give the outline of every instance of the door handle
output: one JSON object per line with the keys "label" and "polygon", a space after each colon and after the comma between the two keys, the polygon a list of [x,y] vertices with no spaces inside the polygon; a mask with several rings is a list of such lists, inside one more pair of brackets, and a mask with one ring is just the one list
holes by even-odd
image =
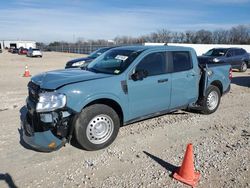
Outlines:
{"label": "door handle", "polygon": [[158,83],[163,83],[168,81],[168,78],[164,79],[162,79],[158,80]]}

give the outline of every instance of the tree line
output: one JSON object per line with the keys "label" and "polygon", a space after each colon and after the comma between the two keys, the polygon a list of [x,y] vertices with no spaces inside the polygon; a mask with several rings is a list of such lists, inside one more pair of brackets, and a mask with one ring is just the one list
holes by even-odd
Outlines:
{"label": "tree line", "polygon": [[175,32],[165,29],[161,29],[155,32],[135,38],[126,36],[117,37],[113,40],[119,44],[128,43],[134,44],[132,43],[156,42],[161,43],[165,42],[166,43],[181,43],[204,44],[250,44],[250,25],[239,25],[235,27],[233,27],[230,29],[222,29],[211,31],[202,29],[202,30],[195,31]]}
{"label": "tree line", "polygon": [[43,48],[52,48],[58,46],[68,47],[87,46],[92,46],[90,45],[97,46],[123,45],[130,44],[141,44],[146,42],[159,43],[181,43],[204,44],[250,44],[250,24],[248,25],[240,25],[233,27],[229,29],[220,29],[212,31],[203,29],[196,31],[189,31],[179,32],[171,31],[167,29],[161,29],[146,35],[138,36],[140,37],[122,36],[118,36],[114,38],[112,42],[103,39],[93,40],[88,40],[80,39],[74,43],[72,43],[61,41],[56,41],[46,45],[43,43],[37,43],[38,47]]}

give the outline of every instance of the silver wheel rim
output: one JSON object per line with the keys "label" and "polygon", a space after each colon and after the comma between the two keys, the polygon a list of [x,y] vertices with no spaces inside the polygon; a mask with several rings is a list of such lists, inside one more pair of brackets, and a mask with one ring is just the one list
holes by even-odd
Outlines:
{"label": "silver wheel rim", "polygon": [[90,142],[94,144],[101,144],[106,142],[111,136],[113,132],[114,128],[114,124],[112,118],[107,115],[102,114],[94,117],[89,123],[87,127],[86,134],[87,132],[87,137]]}
{"label": "silver wheel rim", "polygon": [[246,63],[243,63],[242,68],[243,71],[246,71],[247,70],[247,66]]}
{"label": "silver wheel rim", "polygon": [[209,110],[213,110],[217,107],[219,98],[218,93],[215,91],[213,91],[209,93],[207,100],[207,105]]}

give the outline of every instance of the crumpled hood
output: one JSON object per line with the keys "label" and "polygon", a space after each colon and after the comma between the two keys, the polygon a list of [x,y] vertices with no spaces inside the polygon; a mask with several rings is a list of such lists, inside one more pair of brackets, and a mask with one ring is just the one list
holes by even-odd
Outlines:
{"label": "crumpled hood", "polygon": [[113,75],[106,74],[96,73],[84,70],[82,70],[78,68],[75,69],[66,69],[51,71],[36,75],[31,78],[32,81],[40,86],[40,88],[47,89],[51,89],[53,90],[65,85],[72,83],[78,82],[91,80],[109,77]]}

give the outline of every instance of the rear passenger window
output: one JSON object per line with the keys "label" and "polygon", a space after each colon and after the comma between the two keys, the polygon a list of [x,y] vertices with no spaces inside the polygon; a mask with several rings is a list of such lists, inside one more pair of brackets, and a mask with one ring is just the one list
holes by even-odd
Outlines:
{"label": "rear passenger window", "polygon": [[241,55],[246,54],[244,53],[248,53],[243,49],[241,49]]}
{"label": "rear passenger window", "polygon": [[184,71],[192,69],[192,63],[191,59],[190,54],[189,52],[172,52],[173,56],[173,72],[177,72]]}
{"label": "rear passenger window", "polygon": [[143,58],[141,62],[137,65],[136,70],[143,70],[147,71],[148,75],[148,76],[152,76],[156,75],[165,74],[167,71],[166,54],[166,52],[155,52],[157,53],[152,53]]}
{"label": "rear passenger window", "polygon": [[246,52],[242,49],[237,49],[236,51],[236,55],[244,55],[245,53]]}
{"label": "rear passenger window", "polygon": [[242,55],[241,51],[242,50],[238,49],[233,50],[235,51],[235,55]]}

